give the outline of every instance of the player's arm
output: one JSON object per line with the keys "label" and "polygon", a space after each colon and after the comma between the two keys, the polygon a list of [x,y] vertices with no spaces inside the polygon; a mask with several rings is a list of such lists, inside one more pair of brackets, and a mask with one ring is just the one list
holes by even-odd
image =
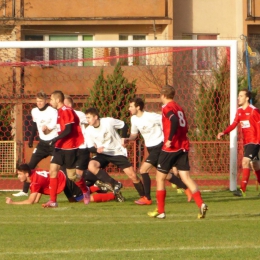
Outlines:
{"label": "player's arm", "polygon": [[132,141],[136,140],[137,136],[138,138],[138,134],[132,134],[132,132],[128,138],[126,138],[124,139],[128,141]]}
{"label": "player's arm", "polygon": [[124,124],[122,128],[120,128],[120,130],[121,134],[120,132],[121,138],[126,138],[128,134],[128,129],[129,129],[128,125],[124,122],[123,121]]}
{"label": "player's arm", "polygon": [[139,134],[129,134],[131,135],[127,138],[121,138],[121,143],[124,147],[129,141],[133,141],[136,140],[136,139],[138,135]]}
{"label": "player's arm", "polygon": [[28,198],[27,200],[21,201],[13,201],[11,198],[7,197],[6,198],[6,204],[23,205],[33,204],[38,202],[41,196],[41,194],[37,192],[33,193],[31,193]]}
{"label": "player's arm", "polygon": [[236,116],[232,124],[226,128],[223,132],[218,133],[217,138],[218,139],[220,139],[223,135],[228,134],[233,130],[235,129],[239,122],[237,115]]}
{"label": "player's arm", "polygon": [[50,143],[50,145],[54,144],[55,142],[65,137],[71,133],[72,129],[72,124],[74,123],[71,123],[66,125],[64,130],[56,137],[53,139],[52,140]]}
{"label": "player's arm", "polygon": [[31,135],[30,135],[28,144],[29,148],[32,148],[33,146],[33,141],[35,136],[37,132],[37,126],[36,122],[32,122],[31,131]]}
{"label": "player's arm", "polygon": [[174,111],[169,111],[166,115],[166,116],[169,120],[171,122],[170,126],[170,130],[169,135],[167,139],[166,146],[169,147],[171,146],[171,142],[173,138],[173,137],[176,133],[179,123],[179,121],[177,117],[173,112]]}
{"label": "player's arm", "polygon": [[[57,122],[57,118],[58,114],[57,116],[57,111],[56,109],[52,109],[51,114],[52,112],[51,116],[51,120],[47,125],[43,126],[45,129],[45,130],[47,129],[51,131],[52,130],[56,127]],[[43,130],[44,132],[44,129]]]}

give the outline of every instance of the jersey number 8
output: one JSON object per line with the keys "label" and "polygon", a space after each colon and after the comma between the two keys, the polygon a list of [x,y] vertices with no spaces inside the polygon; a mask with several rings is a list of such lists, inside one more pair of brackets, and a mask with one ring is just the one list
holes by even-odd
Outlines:
{"label": "jersey number 8", "polygon": [[182,111],[178,111],[177,113],[179,118],[179,123],[181,127],[185,127],[186,125],[186,123],[183,112]]}

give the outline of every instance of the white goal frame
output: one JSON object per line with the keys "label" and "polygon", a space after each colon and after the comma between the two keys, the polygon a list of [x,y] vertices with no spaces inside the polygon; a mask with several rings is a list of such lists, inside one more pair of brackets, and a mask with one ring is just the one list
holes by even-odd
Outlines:
{"label": "white goal frame", "polygon": [[[235,40],[142,40],[138,41],[0,41],[0,48],[6,48],[8,49],[13,48],[17,49],[22,48],[95,48],[102,47],[100,48],[111,47],[179,47],[230,47],[230,122],[231,124],[236,114],[237,108],[237,41]],[[231,191],[237,190],[237,129],[234,129],[230,134],[230,182],[229,187]]]}

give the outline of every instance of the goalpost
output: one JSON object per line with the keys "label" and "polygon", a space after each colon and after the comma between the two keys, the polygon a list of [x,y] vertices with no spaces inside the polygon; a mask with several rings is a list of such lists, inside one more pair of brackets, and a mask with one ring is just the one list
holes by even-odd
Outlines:
{"label": "goalpost", "polygon": [[[90,92],[97,79],[95,68],[104,69],[105,76],[113,71],[118,61],[122,63],[125,74],[129,81],[137,79],[136,83],[137,87],[136,95],[145,96],[150,111],[154,110],[158,113],[159,95],[159,88],[166,83],[177,85],[177,102],[182,104],[190,119],[191,139],[192,148],[191,153],[192,160],[191,167],[196,169],[195,173],[200,177],[201,172],[207,173],[207,169],[214,168],[209,179],[214,177],[219,171],[223,171],[221,163],[225,155],[226,150],[222,146],[222,141],[216,141],[213,137],[218,127],[224,127],[223,121],[227,113],[232,123],[237,109],[237,40],[201,40],[197,41],[191,40],[137,40],[134,41],[0,41],[1,60],[0,65],[0,72],[2,76],[12,72],[4,72],[3,68],[19,68],[19,73],[15,73],[16,77],[20,73],[20,93],[15,94],[23,95],[33,103],[33,95],[42,88],[49,94],[57,88],[74,96],[82,104]],[[237,130],[233,130],[230,134],[229,139],[229,189],[232,191],[237,189],[237,138]],[[143,148],[137,146],[133,148],[133,156],[140,156],[139,161],[143,158]],[[221,100],[228,100],[229,111],[224,115],[220,115],[222,109],[226,109],[226,105]],[[228,75],[228,82],[219,82],[218,75]],[[43,53],[36,59],[31,59],[33,51]],[[2,102],[7,93],[0,93]],[[198,115],[205,114],[209,113],[204,119]],[[17,129],[20,125],[15,125],[12,129]],[[26,142],[26,134],[21,138]],[[110,101],[103,101],[107,106]],[[136,168],[140,167],[137,161]],[[219,164],[215,169],[214,164]],[[60,54],[57,50],[63,50]],[[215,103],[211,107],[210,102]],[[208,120],[208,126],[204,123]],[[82,99],[78,96],[82,94]],[[219,132],[225,128],[220,128]],[[210,124],[215,126],[211,128]],[[78,95],[74,91],[78,91]]]}

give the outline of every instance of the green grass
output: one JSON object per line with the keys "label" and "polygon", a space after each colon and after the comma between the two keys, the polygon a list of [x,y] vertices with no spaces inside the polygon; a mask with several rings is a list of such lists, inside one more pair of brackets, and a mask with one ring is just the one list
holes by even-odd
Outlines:
{"label": "green grass", "polygon": [[[228,191],[202,193],[203,197],[209,208],[206,219],[198,220],[197,216],[198,210],[194,202],[187,203],[185,195],[176,193],[174,189],[168,187],[166,202],[166,212],[167,216],[165,220],[154,219],[147,216],[147,211],[153,210],[157,205],[145,206],[138,206],[132,202],[138,197],[134,189],[124,189],[123,192],[128,201],[122,203],[113,202],[101,203],[92,203],[86,206],[81,203],[68,203],[63,194],[58,197],[59,207],[55,209],[43,209],[39,204],[19,206],[5,204],[5,197],[11,195],[10,193],[0,192],[0,222],[1,226],[0,245],[0,260],[49,259],[91,260],[114,259],[155,259],[186,259],[190,260],[197,259],[258,259],[260,247],[259,242],[259,224],[260,214],[258,193],[252,185],[248,190],[246,198],[236,198]],[[43,196],[41,202],[47,201],[49,197]],[[21,200],[21,198],[14,198],[14,200]]]}

